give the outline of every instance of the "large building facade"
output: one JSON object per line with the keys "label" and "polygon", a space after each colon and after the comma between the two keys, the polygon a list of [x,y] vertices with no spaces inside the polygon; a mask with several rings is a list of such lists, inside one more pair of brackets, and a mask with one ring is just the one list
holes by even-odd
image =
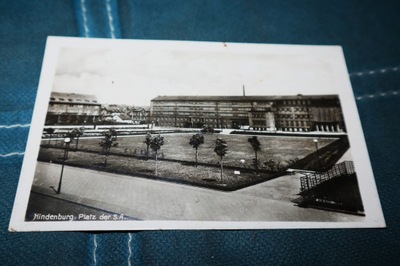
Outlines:
{"label": "large building facade", "polygon": [[274,131],[308,132],[310,131],[341,132],[345,131],[345,127],[340,102],[337,95],[297,95],[295,96],[160,96],[155,98],[151,101],[150,120],[160,126],[171,127],[190,127],[235,128],[248,127],[255,130]]}
{"label": "large building facade", "polygon": [[70,93],[52,92],[50,98],[45,125],[50,125],[92,124],[99,120],[101,113],[101,104],[99,104],[96,97],[92,95]]}

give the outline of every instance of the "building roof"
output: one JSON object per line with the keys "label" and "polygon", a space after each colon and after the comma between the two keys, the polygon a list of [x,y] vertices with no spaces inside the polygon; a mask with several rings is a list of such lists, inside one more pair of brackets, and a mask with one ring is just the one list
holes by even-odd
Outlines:
{"label": "building roof", "polygon": [[262,95],[264,96],[158,96],[150,101],[264,101],[287,100],[312,100],[333,99],[338,99],[338,95],[303,95],[277,96],[279,95],[272,96],[268,96]]}
{"label": "building roof", "polygon": [[131,107],[133,108],[129,109],[128,113],[140,112],[144,112],[148,111],[148,109],[141,107]]}
{"label": "building roof", "polygon": [[124,114],[122,114],[118,115],[119,118],[123,120],[130,120],[131,119],[128,115]]}
{"label": "building roof", "polygon": [[52,103],[66,103],[75,104],[79,103],[82,104],[87,104],[100,105],[98,102],[97,97],[94,95],[83,94],[69,93],[55,92],[51,92],[50,101]]}
{"label": "building roof", "polygon": [[102,106],[101,110],[106,112],[107,113],[111,114],[112,113],[123,113],[123,112],[120,108],[116,107],[104,106]]}

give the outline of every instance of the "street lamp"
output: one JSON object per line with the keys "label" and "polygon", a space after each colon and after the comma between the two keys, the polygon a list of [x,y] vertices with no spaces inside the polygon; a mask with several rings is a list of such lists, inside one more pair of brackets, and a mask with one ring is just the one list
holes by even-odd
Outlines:
{"label": "street lamp", "polygon": [[318,139],[314,138],[316,139],[313,139],[313,141],[315,144],[317,157],[318,161],[319,171],[321,171],[320,155],[319,154],[318,141],[319,143]]}
{"label": "street lamp", "polygon": [[65,142],[66,147],[64,151],[64,154],[62,164],[61,173],[58,186],[56,193],[59,194],[60,194],[61,190],[61,188],[63,173],[64,167],[68,152],[69,147],[71,140],[72,139],[68,137],[64,139],[64,144]]}

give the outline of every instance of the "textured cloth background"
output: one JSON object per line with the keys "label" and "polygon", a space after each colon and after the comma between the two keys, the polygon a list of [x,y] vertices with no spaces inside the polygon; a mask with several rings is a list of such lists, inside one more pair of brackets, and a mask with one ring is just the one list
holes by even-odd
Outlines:
{"label": "textured cloth background", "polygon": [[[1,96],[0,115],[0,264],[5,265],[91,265],[247,265],[277,264],[282,265],[354,265],[395,264],[400,261],[399,248],[399,173],[400,91],[400,1],[314,0],[292,1],[266,0],[106,0],[44,1],[2,0],[0,4],[0,85]],[[270,43],[342,45],[346,58],[388,228],[383,229],[290,230],[216,231],[175,231],[92,233],[79,232],[35,233],[8,233],[7,229],[16,190],[38,84],[45,43],[47,35],[91,37]]]}

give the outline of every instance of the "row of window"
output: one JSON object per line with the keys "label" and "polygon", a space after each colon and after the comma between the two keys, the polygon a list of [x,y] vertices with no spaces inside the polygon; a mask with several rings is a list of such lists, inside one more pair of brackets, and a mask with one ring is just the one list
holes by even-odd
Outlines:
{"label": "row of window", "polygon": [[255,118],[265,118],[265,114],[254,114],[253,112],[252,117]]}
{"label": "row of window", "polygon": [[252,124],[254,126],[265,126],[266,125],[265,121],[253,121]]}
{"label": "row of window", "polygon": [[279,108],[279,112],[309,112],[310,110],[309,108],[305,107],[281,107],[283,108]]}
{"label": "row of window", "polygon": [[[95,100],[89,101],[91,100],[83,99],[85,100],[79,99],[70,99],[70,98],[66,100],[65,98],[57,98],[58,101],[62,101],[75,102],[73,101],[78,102],[84,102],[91,103],[89,102],[97,103],[97,101]],[[56,98],[52,97],[49,99],[52,101],[56,101]]]}
{"label": "row of window", "polygon": [[239,107],[235,106],[223,107],[214,105],[212,106],[184,106],[178,105],[180,106],[154,106],[152,107],[154,111],[159,111],[178,110],[180,111],[185,110],[204,110],[213,111],[217,110],[222,111],[244,111],[246,112],[251,111],[251,107]]}
{"label": "row of window", "polygon": [[291,127],[295,126],[298,127],[298,126],[302,127],[305,126],[305,127],[309,126],[309,122],[307,121],[280,121],[280,123],[279,123],[282,127],[287,126],[293,126]]}
{"label": "row of window", "polygon": [[[191,126],[186,123],[179,123],[167,122],[163,122],[158,124],[161,126],[168,127],[186,127]],[[225,127],[226,129],[226,126],[220,125],[218,125],[214,123],[203,123],[202,126],[207,127],[207,126],[214,127]],[[195,126],[199,126],[197,125],[192,125]]]}
{"label": "row of window", "polygon": [[[169,115],[177,114],[180,115],[190,115],[188,114],[197,115],[206,114],[208,110],[210,114],[215,114],[215,108],[179,108],[179,110],[170,108],[166,108],[154,107],[153,109],[155,115],[162,115],[160,114]],[[286,115],[281,112],[300,112],[309,113],[311,110],[305,107],[290,107],[286,108],[280,108],[279,111],[280,115]],[[249,112],[251,110],[248,108],[228,108],[222,107],[217,109],[221,113],[228,112],[241,111],[245,113]],[[332,108],[319,108],[315,110],[320,113],[334,113],[336,109]],[[307,115],[305,114],[298,114],[301,115]],[[197,112],[202,111],[204,112]]]}
{"label": "row of window", "polygon": [[[244,112],[246,113],[251,111],[253,109],[244,107],[215,107],[217,106],[211,107],[188,107],[182,106],[176,107],[170,106],[172,107],[160,106],[153,106],[153,110],[156,112],[164,113],[169,111],[180,114],[184,112],[198,111],[209,112],[213,112],[217,111],[222,112]],[[278,109],[279,113],[290,112],[290,113],[297,112],[301,112],[308,113],[312,111],[312,109],[308,107],[281,107]],[[330,108],[325,107],[323,108],[314,108],[318,112],[328,112],[335,113],[337,108],[330,107]],[[260,111],[266,111],[265,108],[259,108]]]}
{"label": "row of window", "polygon": [[277,114],[276,117],[280,119],[312,119],[313,117],[313,115],[311,114]]}
{"label": "row of window", "polygon": [[51,110],[52,109],[65,109],[67,106],[69,110],[73,108],[82,110],[83,109],[87,109],[100,110],[100,106],[94,106],[71,104],[67,105],[63,104],[58,104],[50,103]]}
{"label": "row of window", "polygon": [[311,101],[309,100],[288,100],[286,101],[287,100],[283,101],[283,105],[307,105],[311,104]]}
{"label": "row of window", "polygon": [[214,122],[223,121],[223,119],[219,119],[205,118],[169,118],[161,117],[156,120],[159,121],[175,123],[175,121],[178,122],[203,122],[201,123],[208,122]]}
{"label": "row of window", "polygon": [[[282,127],[308,127],[309,125],[308,121],[282,121],[278,124]],[[252,121],[252,125],[255,126],[266,126],[266,122],[264,121]]]}
{"label": "row of window", "polygon": [[152,113],[153,116],[168,116],[172,117],[183,116],[197,116],[197,117],[201,116],[212,117],[216,117],[217,115],[220,117],[229,117],[233,116],[238,117],[248,117],[248,114],[246,113],[232,113],[218,112],[220,113],[212,112],[159,112],[157,111]]}
{"label": "row of window", "polygon": [[250,110],[251,106],[266,107],[270,107],[274,104],[271,102],[186,102],[182,103],[182,102],[178,103],[170,102],[172,103],[161,102],[163,103],[157,102],[153,102],[152,105],[154,109],[180,108],[217,108],[215,107],[222,108],[236,108],[239,110]]}
{"label": "row of window", "polygon": [[303,131],[307,132],[310,130],[307,128],[302,129],[304,128],[285,128],[287,127],[279,129],[280,130],[294,132],[303,132]]}
{"label": "row of window", "polygon": [[[221,119],[222,118],[237,117],[248,118],[248,113],[216,113],[198,112],[200,113],[194,112],[181,112],[177,113],[171,112],[154,112],[152,117],[162,117],[166,119],[186,119],[190,116],[201,118],[199,117],[213,118],[217,117]],[[326,113],[320,113],[315,115],[311,114],[275,114],[275,118],[282,121],[287,120],[310,120],[310,119],[314,120],[314,118],[319,121],[331,121],[340,119],[333,114],[328,112]],[[266,113],[252,113],[251,115],[253,119],[266,119]],[[70,105],[71,108],[77,109],[75,105]],[[98,109],[96,106],[94,110]]]}

